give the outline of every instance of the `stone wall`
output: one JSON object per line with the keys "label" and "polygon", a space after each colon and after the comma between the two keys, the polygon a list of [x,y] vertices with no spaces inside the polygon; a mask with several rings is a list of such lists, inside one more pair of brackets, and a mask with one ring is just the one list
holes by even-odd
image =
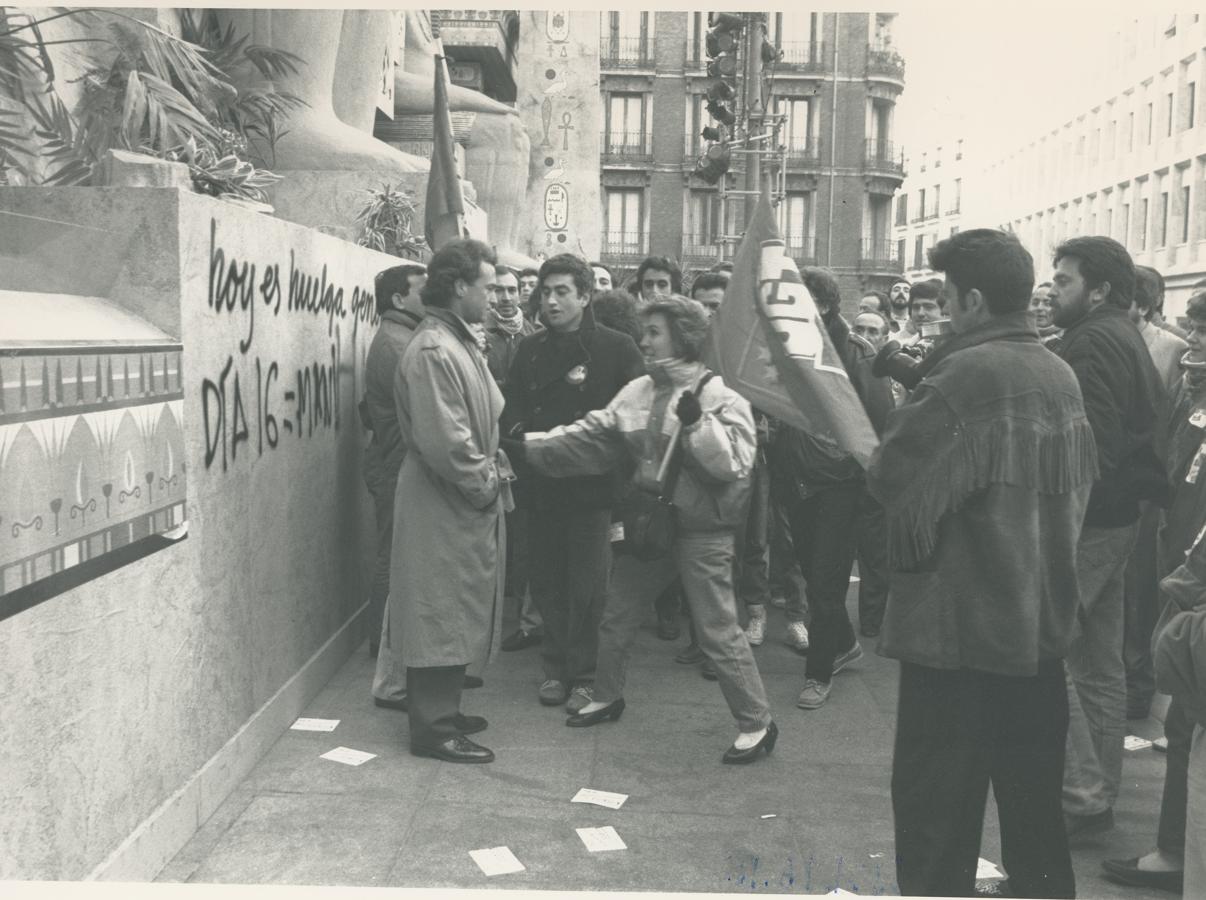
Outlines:
{"label": "stone wall", "polygon": [[0,690],[6,702],[0,741],[0,879],[150,879],[210,814],[351,651],[362,636],[361,614],[372,555],[371,505],[361,481],[360,460],[365,437],[356,413],[365,353],[374,328],[373,275],[397,261],[302,227],[209,198],[169,189],[0,189],[0,289],[97,296],[138,315],[183,344],[183,444],[187,475],[187,538],[0,621]]}

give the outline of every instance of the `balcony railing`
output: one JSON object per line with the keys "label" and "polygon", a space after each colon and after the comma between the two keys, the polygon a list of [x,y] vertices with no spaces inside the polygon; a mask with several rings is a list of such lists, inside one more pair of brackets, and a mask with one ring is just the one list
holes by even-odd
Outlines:
{"label": "balcony railing", "polygon": [[603,135],[603,152],[604,162],[638,162],[648,159],[651,155],[649,135],[644,132],[614,132]]}
{"label": "balcony railing", "polygon": [[605,67],[636,68],[651,67],[653,63],[651,51],[647,36],[629,37],[609,36],[602,38],[600,46],[601,64]]}
{"label": "balcony railing", "polygon": [[705,69],[708,60],[701,45],[689,38],[685,42],[685,50],[684,57],[686,69]]}
{"label": "balcony railing", "polygon": [[718,259],[720,255],[720,247],[712,239],[710,235],[685,233],[683,237],[683,246],[682,253],[684,260],[692,262],[699,262]]}
{"label": "balcony railing", "polygon": [[820,140],[814,137],[809,138],[789,137],[786,146],[786,156],[789,164],[818,165],[820,161]]}
{"label": "balcony railing", "polygon": [[866,264],[878,267],[889,267],[900,270],[901,264],[898,256],[896,243],[889,239],[864,239],[861,244],[860,259]]}
{"label": "balcony railing", "polygon": [[816,261],[816,244],[815,237],[805,237],[788,234],[784,238],[786,246],[785,253],[798,263],[812,263]]}
{"label": "balcony railing", "polygon": [[869,45],[867,51],[867,59],[866,72],[867,76],[879,76],[886,77],[896,80],[903,80],[905,67],[903,58],[892,48]]}
{"label": "balcony railing", "polygon": [[867,168],[903,177],[904,171],[904,155],[903,150],[897,151],[893,143],[872,138],[866,141],[866,151],[865,158]]}
{"label": "balcony railing", "polygon": [[602,251],[604,255],[615,256],[643,256],[647,254],[648,240],[648,232],[626,231],[609,231],[604,233],[602,243]]}
{"label": "balcony railing", "polygon": [[825,42],[809,41],[788,41],[780,45],[783,56],[776,64],[776,71],[822,72],[826,70],[828,59],[827,48]]}

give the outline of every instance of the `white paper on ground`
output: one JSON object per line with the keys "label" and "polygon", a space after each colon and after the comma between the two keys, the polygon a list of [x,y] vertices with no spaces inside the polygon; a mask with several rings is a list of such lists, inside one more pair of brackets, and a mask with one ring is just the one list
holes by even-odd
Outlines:
{"label": "white paper on ground", "polygon": [[611,525],[609,533],[609,538],[610,542],[614,542],[623,541],[625,537],[624,527],[622,522],[616,522]]}
{"label": "white paper on ground", "polygon": [[860,576],[851,576],[849,580],[850,583],[860,583],[861,581]]}
{"label": "white paper on ground", "polygon": [[320,758],[353,766],[358,766],[376,757],[376,754],[369,753],[340,746],[321,755]]}
{"label": "white paper on ground", "polygon": [[572,798],[571,802],[596,804],[611,809],[619,809],[628,798],[628,795],[583,788]]}
{"label": "white paper on ground", "polygon": [[1004,875],[994,863],[979,857],[977,866],[976,879],[1003,879]]}
{"label": "white paper on ground", "polygon": [[777,814],[764,814],[760,817],[763,819],[769,819],[777,817]]}
{"label": "white paper on ground", "polygon": [[494,848],[482,849],[470,851],[470,855],[485,875],[490,876],[519,872],[526,870],[506,845]]}
{"label": "white paper on ground", "polygon": [[292,725],[290,729],[295,730],[321,732],[333,732],[341,720],[299,717]]}
{"label": "white paper on ground", "polygon": [[612,826],[606,826],[597,828],[578,828],[576,831],[589,852],[597,852],[628,849],[626,845]]}
{"label": "white paper on ground", "polygon": [[1152,741],[1132,735],[1127,735],[1124,739],[1124,749],[1129,750],[1137,750],[1149,748],[1153,745]]}

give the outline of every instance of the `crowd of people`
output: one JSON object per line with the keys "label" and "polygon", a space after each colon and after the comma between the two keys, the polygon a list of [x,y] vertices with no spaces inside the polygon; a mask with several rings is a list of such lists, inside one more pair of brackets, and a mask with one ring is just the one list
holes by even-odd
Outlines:
{"label": "crowd of people", "polygon": [[[878,652],[901,663],[892,781],[898,884],[905,895],[972,895],[988,788],[996,797],[1009,896],[1075,897],[1069,842],[1113,827],[1128,720],[1148,717],[1157,689],[1173,696],[1165,720],[1167,768],[1155,850],[1130,859],[1102,861],[1108,878],[1206,897],[1206,477],[1206,281],[1195,288],[1182,330],[1163,318],[1164,279],[1107,237],[1075,237],[1056,248],[1049,279],[1036,284],[1034,260],[1013,234],[981,228],[954,235],[929,251],[934,278],[868,291],[847,305],[832,271],[807,267],[800,274],[881,445],[867,467],[831,439],[776,420],[751,405],[702,362],[711,319],[724,303],[757,302],[729,291],[731,264],[695,273],[688,286],[675,260],[651,255],[623,283],[606,266],[564,253],[520,272],[499,265],[491,247],[469,238],[447,243],[425,265],[406,263],[380,273],[375,287],[381,323],[368,354],[362,415],[370,434],[364,474],[375,504],[378,544],[371,596],[376,705],[408,712],[411,752],[457,763],[490,763],[494,753],[470,738],[489,724],[460,710],[461,691],[479,685],[493,652],[540,647],[533,701],[565,709],[570,728],[619,722],[634,641],[647,618],[667,642],[689,635],[676,660],[717,682],[738,731],[722,762],[746,765],[773,751],[778,734],[753,650],[767,639],[769,604],[785,609],[786,642],[805,657],[797,706],[808,711],[839,700],[834,676],[863,657],[861,638],[879,638]],[[671,504],[673,574],[653,598],[610,588],[615,556],[629,548],[628,513],[653,499]],[[845,601],[856,561],[859,575],[856,630]],[[504,606],[517,627],[503,637]]]}

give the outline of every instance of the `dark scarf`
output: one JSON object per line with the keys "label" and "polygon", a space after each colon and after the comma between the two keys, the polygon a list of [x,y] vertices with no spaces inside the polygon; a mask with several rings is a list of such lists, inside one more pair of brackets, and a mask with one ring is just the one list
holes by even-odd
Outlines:
{"label": "dark scarf", "polygon": [[[977,353],[991,349],[1008,364],[1008,347],[988,348],[989,344],[1038,344],[1038,334],[1027,313],[999,317],[941,343],[923,362],[920,370],[925,379],[912,400],[890,416],[881,448],[872,464],[873,491],[886,510],[893,568],[909,570],[934,553],[941,518],[960,507],[972,495],[994,484],[1022,487],[1041,494],[1063,494],[1094,481],[1098,473],[1096,446],[1078,391],[1035,391],[1036,375],[1034,368],[1007,364],[994,367],[995,396],[986,396],[983,378],[977,376]],[[1054,356],[1035,360],[1056,370],[1062,366]]]}

